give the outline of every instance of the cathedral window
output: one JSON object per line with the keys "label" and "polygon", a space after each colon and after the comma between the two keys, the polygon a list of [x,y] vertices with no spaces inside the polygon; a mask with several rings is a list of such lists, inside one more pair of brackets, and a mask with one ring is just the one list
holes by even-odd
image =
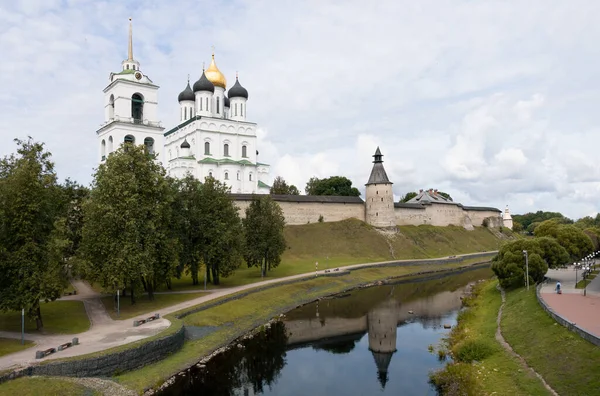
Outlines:
{"label": "cathedral window", "polygon": [[225,143],[227,144],[224,144],[224,156],[229,156],[229,144]]}
{"label": "cathedral window", "polygon": [[219,113],[220,111],[220,99],[221,98],[217,97],[216,104],[216,113]]}
{"label": "cathedral window", "polygon": [[209,142],[205,142],[204,147],[204,152],[205,150],[204,154],[206,155],[210,155],[210,144]]}
{"label": "cathedral window", "polygon": [[154,139],[149,137],[148,137],[144,139],[144,145],[146,152],[150,154],[154,154]]}
{"label": "cathedral window", "polygon": [[143,118],[143,109],[144,101],[142,96],[138,93],[137,93],[132,96],[131,103],[131,111],[132,117],[134,120],[134,122],[138,121],[138,122],[142,120]]}
{"label": "cathedral window", "polygon": [[224,176],[224,180],[229,180],[228,172],[225,172]]}
{"label": "cathedral window", "polygon": [[242,157],[245,158],[247,157],[247,146],[243,145],[242,148]]}

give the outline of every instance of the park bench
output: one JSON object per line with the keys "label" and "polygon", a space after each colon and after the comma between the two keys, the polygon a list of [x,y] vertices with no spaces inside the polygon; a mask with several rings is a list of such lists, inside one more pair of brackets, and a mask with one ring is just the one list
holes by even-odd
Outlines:
{"label": "park bench", "polygon": [[143,324],[151,322],[160,318],[160,316],[157,312],[156,314],[152,316],[145,319],[138,320],[134,320],[133,322],[133,326],[136,327],[137,327]]}

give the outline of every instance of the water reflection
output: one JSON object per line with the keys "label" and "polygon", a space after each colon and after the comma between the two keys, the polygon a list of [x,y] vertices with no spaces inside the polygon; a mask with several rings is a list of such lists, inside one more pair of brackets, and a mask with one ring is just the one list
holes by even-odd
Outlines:
{"label": "water reflection", "polygon": [[486,268],[440,278],[403,281],[395,285],[383,286],[360,290],[341,296],[306,305],[287,314],[284,322],[276,324],[255,338],[243,342],[243,348],[235,348],[214,358],[203,368],[194,367],[184,375],[179,375],[171,386],[158,394],[165,395],[303,395],[308,394],[321,395],[422,394],[436,394],[426,380],[428,372],[441,366],[435,357],[427,351],[428,345],[437,343],[447,331],[442,328],[444,324],[454,324],[465,286],[469,282],[491,276]]}

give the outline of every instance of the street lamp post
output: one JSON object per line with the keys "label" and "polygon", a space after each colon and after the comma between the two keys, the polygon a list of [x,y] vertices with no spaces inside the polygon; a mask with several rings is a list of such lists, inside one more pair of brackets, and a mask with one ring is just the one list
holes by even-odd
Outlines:
{"label": "street lamp post", "polygon": [[24,309],[22,309],[21,322],[21,344],[24,345],[24,326],[25,320],[24,322],[25,314]]}
{"label": "street lamp post", "polygon": [[526,272],[526,285],[528,291],[529,289],[529,283],[528,266],[528,254],[527,250],[523,250],[524,258],[525,256]]}

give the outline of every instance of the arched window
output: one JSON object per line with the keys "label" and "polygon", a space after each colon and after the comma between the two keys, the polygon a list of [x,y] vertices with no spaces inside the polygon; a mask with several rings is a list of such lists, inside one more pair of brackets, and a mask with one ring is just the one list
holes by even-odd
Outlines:
{"label": "arched window", "polygon": [[136,66],[134,65],[132,66],[133,70],[136,70]]}
{"label": "arched window", "polygon": [[250,173],[249,176],[249,181],[252,181],[252,173]]}
{"label": "arched window", "polygon": [[237,109],[237,102],[234,107],[235,111],[235,114],[233,115],[237,116],[237,112],[238,114]]}
{"label": "arched window", "polygon": [[129,65],[126,65],[126,69],[129,70]]}
{"label": "arched window", "polygon": [[240,116],[243,116],[243,106],[244,106],[241,102],[240,104]]}
{"label": "arched window", "polygon": [[200,99],[199,103],[200,105],[200,111],[204,110],[203,109],[203,102],[201,98]]}
{"label": "arched window", "polygon": [[229,180],[228,172],[225,172],[224,175],[224,180]]}
{"label": "arched window", "polygon": [[217,97],[216,104],[216,113],[219,113],[220,111],[220,99],[221,98]]}
{"label": "arched window", "polygon": [[209,177],[213,177],[213,176],[212,172],[209,172]]}
{"label": "arched window", "polygon": [[237,175],[237,179],[239,182],[240,178],[240,173],[238,170]]}
{"label": "arched window", "polygon": [[242,148],[242,157],[245,158],[247,157],[247,146],[243,145]]}
{"label": "arched window", "polygon": [[113,138],[111,135],[108,140],[108,153],[114,152],[113,151]]}
{"label": "arched window", "polygon": [[204,154],[206,155],[210,155],[210,144],[209,142],[205,142],[204,145]]}
{"label": "arched window", "polygon": [[111,95],[109,99],[109,117],[108,115],[109,120],[115,119],[114,118],[114,95]]}
{"label": "arched window", "polygon": [[209,108],[208,101],[208,97],[205,98],[205,103],[206,111],[207,111],[211,110]]}
{"label": "arched window", "polygon": [[135,140],[134,136],[130,135],[126,135],[124,139],[124,143],[126,143],[135,144]]}
{"label": "arched window", "polygon": [[101,157],[102,161],[104,161],[106,157],[106,143],[104,139],[101,142]]}
{"label": "arched window", "polygon": [[132,96],[131,103],[132,101],[131,108],[132,117],[134,120],[134,122],[141,122],[143,119],[143,108],[144,102],[143,98],[141,94],[136,93]]}
{"label": "arched window", "polygon": [[187,107],[184,107],[184,120],[187,120]]}
{"label": "arched window", "polygon": [[224,146],[224,156],[229,156],[229,144],[225,143]]}
{"label": "arched window", "polygon": [[149,137],[148,137],[144,139],[144,145],[147,152],[147,153],[152,154],[154,154],[154,139]]}

